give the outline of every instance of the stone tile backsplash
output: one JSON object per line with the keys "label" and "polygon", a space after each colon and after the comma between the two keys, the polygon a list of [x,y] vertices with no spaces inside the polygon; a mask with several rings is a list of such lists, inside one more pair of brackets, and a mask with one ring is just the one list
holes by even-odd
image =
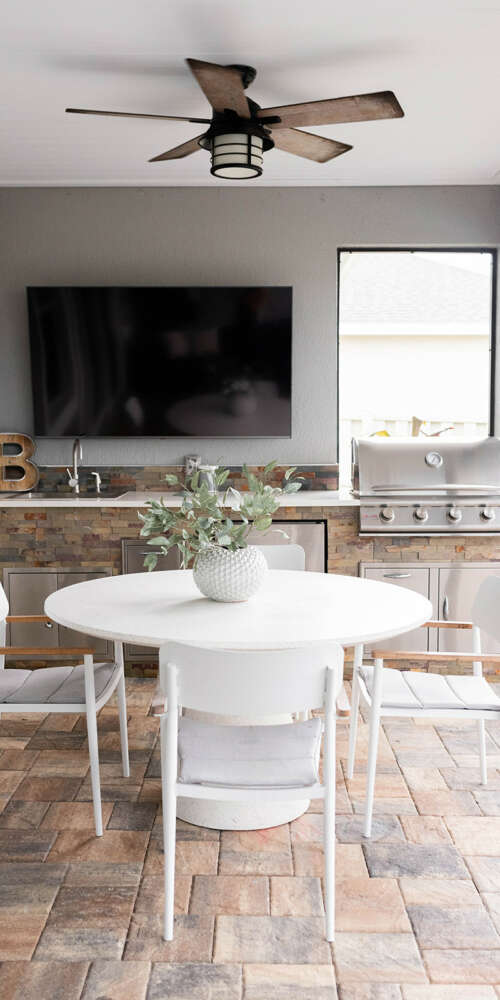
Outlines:
{"label": "stone tile backsplash", "polygon": [[[133,490],[141,492],[149,489],[168,492],[177,490],[177,487],[168,486],[165,482],[165,473],[175,474],[182,480],[184,476],[184,466],[121,467],[98,467],[101,476],[103,492],[107,489],[128,491]],[[303,477],[302,490],[337,490],[339,482],[338,465],[298,465],[297,473]],[[40,480],[38,489],[50,491],[68,489],[66,467],[40,467]],[[247,489],[241,466],[232,466],[229,483],[239,489]],[[90,468],[82,466],[80,472],[81,489],[93,492],[95,487]],[[275,487],[283,484],[283,478],[288,465],[282,465],[276,467],[268,482]],[[264,467],[250,466],[251,471],[258,475],[262,473]]]}

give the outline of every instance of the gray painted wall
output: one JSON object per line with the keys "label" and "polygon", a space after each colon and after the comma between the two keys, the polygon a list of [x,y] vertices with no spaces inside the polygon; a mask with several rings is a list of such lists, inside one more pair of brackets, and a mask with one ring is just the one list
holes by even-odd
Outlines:
{"label": "gray painted wall", "polygon": [[[294,285],[293,434],[291,439],[228,440],[96,439],[85,442],[84,465],[176,464],[186,452],[200,452],[206,460],[259,463],[275,457],[284,462],[317,463],[336,462],[336,252],[341,246],[405,246],[500,245],[500,187],[342,188],[257,188],[244,189],[174,188],[72,188],[4,189],[0,191],[0,431],[32,431],[32,418],[25,285],[47,284]],[[71,442],[57,439],[40,441],[35,458],[41,464],[63,464],[70,459]]]}

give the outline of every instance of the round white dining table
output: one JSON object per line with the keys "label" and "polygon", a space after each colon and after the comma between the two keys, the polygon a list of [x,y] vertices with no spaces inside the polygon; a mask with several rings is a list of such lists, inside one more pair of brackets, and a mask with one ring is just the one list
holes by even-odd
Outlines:
{"label": "round white dining table", "polygon": [[[426,598],[412,591],[394,585],[342,575],[278,570],[269,570],[260,591],[247,602],[219,603],[202,596],[195,585],[191,571],[180,570],[106,577],[69,586],[50,595],[45,601],[45,614],[59,624],[95,637],[134,643],[158,648],[170,640],[231,649],[280,649],[335,641],[344,646],[371,643],[410,631],[432,617],[432,606]],[[308,806],[308,801],[270,804],[219,803],[199,800],[179,799],[178,815],[189,822],[226,829],[255,829],[278,825],[302,814]]]}

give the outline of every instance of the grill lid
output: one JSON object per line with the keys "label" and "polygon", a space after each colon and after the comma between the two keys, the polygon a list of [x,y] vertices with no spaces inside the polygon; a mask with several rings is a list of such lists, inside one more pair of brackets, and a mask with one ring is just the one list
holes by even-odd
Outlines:
{"label": "grill lid", "polygon": [[500,493],[500,440],[493,437],[471,441],[461,440],[442,440],[438,438],[399,439],[375,438],[352,439],[353,461],[352,472],[353,490],[360,496],[452,495],[478,496],[493,493]]}

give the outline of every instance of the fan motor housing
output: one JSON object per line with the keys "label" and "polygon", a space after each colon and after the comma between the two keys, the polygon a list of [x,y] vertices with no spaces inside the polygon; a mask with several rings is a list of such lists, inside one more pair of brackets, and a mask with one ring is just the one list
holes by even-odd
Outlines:
{"label": "fan motor housing", "polygon": [[222,135],[228,133],[237,133],[255,136],[262,139],[263,147],[263,151],[268,151],[274,147],[274,143],[271,137],[270,131],[260,124],[257,119],[252,118],[248,119],[243,119],[234,114],[228,113],[215,113],[210,128],[202,135],[198,141],[199,146],[204,149],[210,150],[212,145],[212,141],[215,136]]}
{"label": "fan motor housing", "polygon": [[258,71],[252,66],[241,64],[230,64],[227,68],[236,69],[240,75],[244,89],[246,89],[255,79]]}

